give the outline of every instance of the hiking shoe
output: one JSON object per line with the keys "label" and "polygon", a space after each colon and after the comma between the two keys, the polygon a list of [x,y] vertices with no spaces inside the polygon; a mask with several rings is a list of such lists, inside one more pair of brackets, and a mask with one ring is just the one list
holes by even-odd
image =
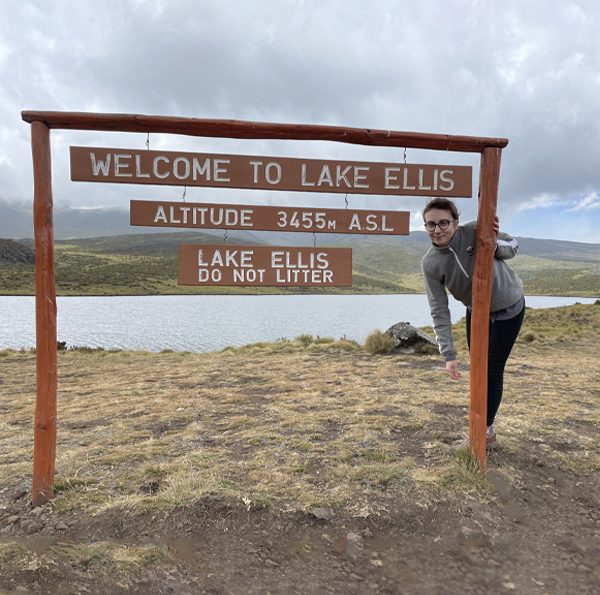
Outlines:
{"label": "hiking shoe", "polygon": [[[486,427],[486,449],[489,450],[497,448],[498,444],[494,424]],[[468,448],[469,444],[469,437],[465,436],[464,438],[454,443],[454,448]]]}
{"label": "hiking shoe", "polygon": [[494,426],[494,422],[491,425],[486,427],[486,449],[495,449],[498,445],[496,434]]}

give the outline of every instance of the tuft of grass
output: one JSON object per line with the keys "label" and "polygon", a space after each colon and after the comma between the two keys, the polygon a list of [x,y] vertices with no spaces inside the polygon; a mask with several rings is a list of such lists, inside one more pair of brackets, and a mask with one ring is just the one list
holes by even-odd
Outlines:
{"label": "tuft of grass", "polygon": [[[314,341],[315,344],[322,344],[320,345],[333,343],[336,341],[331,337],[321,337],[317,335],[316,339]],[[345,336],[343,339],[345,340]]]}
{"label": "tuft of grass", "polygon": [[441,484],[446,487],[457,489],[470,490],[479,489],[483,487],[488,483],[482,471],[480,461],[475,455],[470,453],[467,447],[452,450],[450,467],[443,474],[441,478]]}
{"label": "tuft of grass", "polygon": [[167,486],[156,495],[157,503],[180,507],[180,506],[197,504],[201,501],[208,495],[218,493],[223,487],[222,481],[212,474],[207,475],[200,472],[190,471],[190,472],[173,476],[169,481]]}
{"label": "tuft of grass", "polygon": [[70,490],[76,490],[87,487],[95,483],[94,480],[88,479],[66,478],[62,478],[58,477],[60,478],[55,478],[54,486],[55,492],[66,492]]}
{"label": "tuft of grass", "polygon": [[394,338],[390,335],[378,329],[374,329],[367,337],[365,341],[364,348],[365,351],[373,355],[382,354],[388,354],[393,352],[396,346]]}
{"label": "tuft of grass", "polygon": [[358,468],[354,475],[354,479],[359,481],[368,482],[372,484],[386,489],[392,481],[399,479],[406,475],[406,468],[397,463],[388,464],[380,463],[365,465]]}
{"label": "tuft of grass", "polygon": [[17,558],[23,559],[29,551],[23,544],[15,542],[0,542],[0,563],[5,564]]}
{"label": "tuft of grass", "polygon": [[439,348],[435,345],[427,343],[422,343],[415,345],[414,350],[415,348],[415,353],[431,355],[439,355]]}
{"label": "tuft of grass", "polygon": [[308,347],[311,344],[315,342],[313,335],[307,334],[303,334],[296,337],[295,336],[295,341],[300,342],[304,347]]}
{"label": "tuft of grass", "polygon": [[252,493],[252,503],[254,507],[259,508],[266,508],[272,505],[272,502],[269,497],[260,493]]}

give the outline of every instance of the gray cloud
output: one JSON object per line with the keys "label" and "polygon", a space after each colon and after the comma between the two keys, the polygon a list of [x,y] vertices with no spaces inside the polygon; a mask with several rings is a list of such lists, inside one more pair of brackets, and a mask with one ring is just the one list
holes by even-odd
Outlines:
{"label": "gray cloud", "polygon": [[[579,200],[598,192],[600,181],[598,98],[600,94],[600,51],[596,42],[600,9],[595,2],[456,0],[393,1],[323,0],[164,1],[104,0],[92,3],[3,0],[0,48],[0,199],[30,200],[32,184],[28,126],[19,119],[21,109],[142,113],[281,122],[312,123],[465,135],[507,137],[510,141],[502,160],[500,212],[506,218],[528,206],[551,204],[574,208]],[[144,141],[132,135],[53,132],[56,202],[77,206],[85,193],[86,204],[124,204],[123,197],[132,195],[121,188],[73,185],[68,179],[67,144],[138,145]],[[401,150],[310,143],[248,142],[153,137],[153,145],[278,155],[357,157],[367,160],[400,160]],[[409,150],[410,162],[472,164],[477,171],[478,157]],[[292,201],[298,198],[245,194],[242,200]],[[460,203],[466,217],[475,216],[475,200]],[[417,211],[424,201],[414,199],[397,206]],[[389,199],[380,199],[381,208],[394,208]],[[150,189],[139,192],[147,196],[160,191]],[[337,202],[319,197],[305,200]]]}

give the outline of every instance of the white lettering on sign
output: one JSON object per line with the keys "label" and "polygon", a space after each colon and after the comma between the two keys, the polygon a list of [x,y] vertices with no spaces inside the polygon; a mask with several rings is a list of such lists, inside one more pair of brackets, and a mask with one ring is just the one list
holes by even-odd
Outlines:
{"label": "white lettering on sign", "polygon": [[400,168],[385,167],[385,189],[398,189],[401,187],[398,185],[390,183],[397,180],[397,176],[391,175],[391,172],[400,172]]}
{"label": "white lettering on sign", "polygon": [[111,153],[108,153],[105,161],[100,160],[96,161],[96,157],[94,152],[91,152],[90,155],[92,163],[92,170],[94,176],[98,176],[101,170],[104,176],[108,176],[111,160]]}
{"label": "white lettering on sign", "polygon": [[227,168],[220,168],[219,165],[231,163],[229,159],[216,159],[213,161],[214,167],[213,171],[214,175],[213,177],[214,181],[227,182],[231,182],[230,178],[221,178],[220,175],[222,173],[227,173]]}
{"label": "white lettering on sign", "polygon": [[136,172],[136,177],[141,178],[148,178],[150,177],[150,173],[143,173],[141,170],[141,161],[140,156],[138,153],[136,156],[135,154]]}
{"label": "white lettering on sign", "polygon": [[301,185],[304,186],[313,186],[316,184],[313,182],[308,182],[307,179],[307,170],[306,172],[307,167],[305,163],[304,162],[301,166]]}
{"label": "white lettering on sign", "polygon": [[207,158],[202,166],[200,166],[198,159],[194,157],[193,162],[193,179],[197,180],[199,176],[205,175],[207,181],[210,181],[210,159]]}
{"label": "white lettering on sign", "polygon": [[[252,227],[253,223],[252,219],[253,209],[217,208],[194,207],[182,205],[169,207],[169,215],[168,219],[163,206],[159,204],[157,208],[153,221],[155,223],[162,222],[166,224],[176,224],[180,223],[204,226],[209,223],[217,226],[223,224],[230,227],[239,225],[246,227]],[[187,215],[191,212],[191,218]]]}
{"label": "white lettering on sign", "polygon": [[[343,170],[341,165],[336,166],[336,173],[335,184],[329,165],[325,164],[322,167],[317,181],[308,181],[307,168],[307,164],[302,164],[301,169],[301,186],[313,186],[320,187],[324,185],[333,188],[369,188],[369,184],[362,181],[367,180],[367,176],[370,168],[366,166],[346,166]],[[347,177],[351,173],[351,180]]]}
{"label": "white lettering on sign", "polygon": [[[272,250],[271,255],[271,268],[277,269],[276,283],[311,283],[316,284],[333,283],[333,271],[328,269],[329,263],[326,252],[304,254],[300,252]],[[252,260],[253,250],[215,250],[209,263],[204,260],[203,249],[198,249],[198,256],[197,263],[199,268],[198,279],[200,283],[214,282],[219,283],[222,278],[222,269],[232,268],[233,282],[253,283],[257,281],[262,284],[266,270],[254,268]]]}
{"label": "white lettering on sign", "polygon": [[360,172],[363,171],[368,172],[370,168],[368,167],[358,167],[354,166],[354,188],[369,188],[369,184],[358,184],[358,180],[366,179],[367,175],[366,172],[363,176]]}
{"label": "white lettering on sign", "polygon": [[[183,157],[179,157],[173,161],[173,172],[176,177],[181,180],[184,180],[188,178],[190,174],[190,169],[191,169],[189,160]],[[183,173],[181,173],[179,165],[181,164],[185,165],[184,166]]]}
{"label": "white lettering on sign", "polygon": [[114,175],[118,177],[130,177],[134,174],[131,173],[121,172],[122,169],[127,169],[130,164],[128,163],[122,163],[122,159],[130,159],[132,155],[128,154],[114,154]]}
{"label": "white lettering on sign", "polygon": [[252,161],[248,162],[253,166],[253,178],[254,184],[258,184],[258,166],[262,165],[262,161]]}
{"label": "white lettering on sign", "polygon": [[264,157],[236,155],[223,155],[166,151],[142,151],[130,149],[111,149],[71,147],[71,180],[82,181],[221,187],[287,191],[299,191],[393,195],[412,195],[435,196],[442,194],[455,197],[472,195],[472,168],[467,166],[440,166],[409,164]]}
{"label": "white lettering on sign", "polygon": [[[276,162],[268,163],[265,169],[265,176],[268,183],[272,184],[276,184],[280,182],[282,173],[281,166]],[[273,169],[276,172],[273,175]]]}
{"label": "white lettering on sign", "polygon": [[454,179],[445,177],[445,174],[452,175],[454,170],[445,169],[440,172],[440,180],[447,183],[447,186],[439,185],[440,190],[447,191],[451,191],[454,187]]}
{"label": "white lettering on sign", "polygon": [[160,161],[164,162],[169,163],[169,159],[166,157],[162,156],[158,156],[154,159],[153,164],[153,171],[155,176],[162,179],[167,178],[169,175],[169,171],[159,172],[158,165]]}
{"label": "white lettering on sign", "polygon": [[328,209],[322,210],[283,208],[260,206],[250,208],[240,205],[222,205],[193,203],[142,201],[132,200],[130,204],[131,208],[131,224],[143,226],[180,227],[215,229],[249,229],[275,231],[324,232],[408,235],[409,212],[338,209]]}
{"label": "white lettering on sign", "polygon": [[204,269],[199,269],[199,283],[205,283],[209,280],[214,283],[219,283],[222,278],[222,273],[220,269],[214,269],[210,270]]}
{"label": "white lettering on sign", "polygon": [[308,248],[258,247],[239,246],[233,247],[202,245],[187,245],[181,244],[179,248],[179,284],[184,285],[242,285],[285,286],[289,285],[334,286],[351,286],[351,250],[347,248],[333,248],[325,250]]}
{"label": "white lettering on sign", "polygon": [[351,187],[350,183],[346,177],[346,175],[352,168],[352,166],[347,166],[342,172],[341,170],[341,166],[337,165],[339,166],[336,166],[336,183],[337,187],[340,187],[341,182],[343,179],[347,187]]}

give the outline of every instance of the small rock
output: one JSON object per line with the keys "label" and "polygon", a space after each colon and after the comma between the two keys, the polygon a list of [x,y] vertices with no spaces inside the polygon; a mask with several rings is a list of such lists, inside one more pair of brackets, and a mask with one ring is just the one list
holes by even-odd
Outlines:
{"label": "small rock", "polygon": [[17,515],[13,515],[15,516],[9,516],[7,519],[7,523],[9,524],[13,524],[17,522],[18,522],[20,517]]}
{"label": "small rock", "polygon": [[495,560],[491,558],[487,560],[487,565],[491,567],[500,567],[501,565],[501,563],[500,563]]}
{"label": "small rock", "polygon": [[349,576],[350,579],[357,581],[363,581],[364,579],[360,576],[354,573],[350,573]]}
{"label": "small rock", "polygon": [[39,522],[35,521],[31,521],[23,524],[23,528],[28,535],[31,535],[38,532],[42,529],[43,529],[43,524]]}
{"label": "small rock", "polygon": [[31,593],[31,590],[25,586],[21,585],[19,585],[14,589],[14,593],[22,594],[25,595]]}
{"label": "small rock", "polygon": [[32,516],[38,517],[42,515],[45,511],[42,507],[37,507],[32,510],[31,510],[29,514]]}
{"label": "small rock", "polygon": [[279,564],[274,561],[270,559],[266,559],[265,561],[265,565],[272,567],[279,567]]}
{"label": "small rock", "polygon": [[20,499],[25,496],[28,492],[22,488],[18,488],[17,490],[16,488],[12,495],[13,499],[16,500]]}
{"label": "small rock", "polygon": [[548,477],[547,479],[548,483],[556,483],[556,480],[552,477]]}
{"label": "small rock", "polygon": [[581,563],[578,567],[578,571],[584,573],[591,573],[592,571],[592,569],[582,564]]}
{"label": "small rock", "polygon": [[335,513],[333,509],[329,508],[314,508],[309,511],[314,517],[320,520],[328,520],[334,517]]}
{"label": "small rock", "polygon": [[358,534],[352,532],[348,532],[346,539],[346,551],[350,558],[354,560],[358,558],[361,553],[362,549],[361,538]]}
{"label": "small rock", "polygon": [[373,537],[373,533],[370,527],[366,527],[361,533],[362,537],[365,538],[371,538]]}
{"label": "small rock", "polygon": [[68,530],[68,526],[64,522],[60,521],[55,525],[55,530],[62,531]]}

